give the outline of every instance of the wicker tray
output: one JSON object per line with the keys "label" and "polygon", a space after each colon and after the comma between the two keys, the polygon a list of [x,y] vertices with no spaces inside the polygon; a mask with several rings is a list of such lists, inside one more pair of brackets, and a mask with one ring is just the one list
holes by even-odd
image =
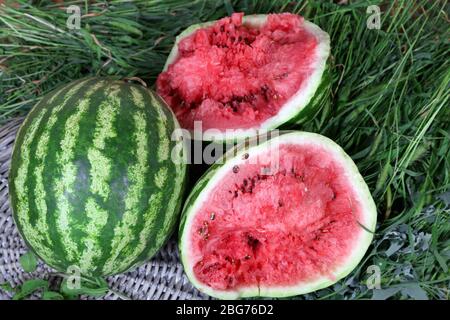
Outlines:
{"label": "wicker tray", "polygon": [[[176,242],[173,237],[152,260],[138,268],[126,273],[114,276],[108,278],[109,287],[124,296],[134,299],[146,300],[151,299],[204,299],[209,298],[202,294],[191,285],[184,273],[179,258]],[[51,275],[53,270],[40,261],[37,270],[32,273],[24,272],[18,261],[20,256],[26,252],[27,248],[20,236],[14,223],[11,213],[8,196],[8,174],[12,149],[16,134],[23,118],[14,118],[0,128],[0,284],[7,282],[14,287],[18,286],[25,280],[32,278],[38,278],[49,279],[55,286],[60,279]],[[101,299],[114,300],[120,298],[116,293],[110,292]],[[0,300],[11,298],[11,294],[0,289]],[[33,300],[39,296],[31,296]],[[82,296],[81,299],[90,299]]]}

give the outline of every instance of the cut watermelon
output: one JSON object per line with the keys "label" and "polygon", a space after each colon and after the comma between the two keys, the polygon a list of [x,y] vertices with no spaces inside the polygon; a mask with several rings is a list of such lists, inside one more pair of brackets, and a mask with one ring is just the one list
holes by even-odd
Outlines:
{"label": "cut watermelon", "polygon": [[252,297],[256,296],[279,297],[303,294],[331,285],[351,272],[362,258],[371,242],[376,222],[376,208],[368,188],[353,161],[336,143],[321,135],[303,132],[289,132],[247,149],[235,147],[207,171],[194,188],[185,205],[180,227],[180,250],[186,274],[197,288],[214,297],[227,298]]}
{"label": "cut watermelon", "polygon": [[[274,129],[284,124],[304,122],[314,116],[323,104],[323,96],[330,84],[326,64],[330,49],[328,34],[312,23],[297,15],[290,14],[251,15],[247,17],[237,13],[223,19],[192,26],[179,35],[166,63],[164,70],[157,79],[157,90],[174,111],[182,127],[191,131],[201,131],[203,140],[237,140],[254,135],[258,132]],[[201,122],[201,127],[196,126],[195,121]]]}

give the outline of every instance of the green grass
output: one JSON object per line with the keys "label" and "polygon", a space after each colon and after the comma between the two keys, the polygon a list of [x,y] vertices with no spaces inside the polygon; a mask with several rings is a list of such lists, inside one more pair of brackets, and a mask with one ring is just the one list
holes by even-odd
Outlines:
{"label": "green grass", "polygon": [[[376,232],[375,240],[364,261],[351,275],[333,287],[302,297],[310,299],[351,299],[390,296],[400,299],[427,297],[431,299],[449,299],[450,274],[449,270],[450,250],[450,87],[449,6],[446,1],[350,1],[346,6],[327,1],[204,1],[149,1],[111,1],[108,6],[102,1],[92,4],[82,1],[70,2],[82,6],[82,31],[68,31],[65,23],[68,15],[54,4],[44,1],[35,1],[33,6],[22,0],[20,9],[0,6],[0,123],[14,116],[26,113],[42,95],[58,85],[89,74],[104,75],[137,76],[152,84],[161,69],[177,34],[191,24],[219,18],[234,11],[253,13],[288,11],[298,13],[320,25],[332,37],[333,103],[325,108],[323,115],[302,129],[324,134],[335,140],[353,157],[371,190],[378,208],[380,222]],[[366,7],[376,3],[382,7],[381,30],[368,29]],[[365,282],[369,275],[365,272],[369,265],[379,265],[381,272],[381,292],[368,289]]]}

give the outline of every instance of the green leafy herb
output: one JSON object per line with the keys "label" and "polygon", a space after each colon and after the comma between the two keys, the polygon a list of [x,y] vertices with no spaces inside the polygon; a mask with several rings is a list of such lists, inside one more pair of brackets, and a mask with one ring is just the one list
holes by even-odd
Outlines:
{"label": "green leafy herb", "polygon": [[57,292],[53,291],[45,291],[42,296],[42,299],[45,300],[64,300],[64,296],[61,294]]}
{"label": "green leafy herb", "polygon": [[19,300],[23,299],[27,297],[36,291],[41,289],[45,290],[48,289],[48,281],[40,279],[32,279],[24,282],[20,288],[13,297],[13,300]]}
{"label": "green leafy herb", "polygon": [[30,251],[29,251],[23,255],[19,258],[19,261],[21,265],[25,272],[33,272],[36,270],[37,264],[37,259],[35,255]]}

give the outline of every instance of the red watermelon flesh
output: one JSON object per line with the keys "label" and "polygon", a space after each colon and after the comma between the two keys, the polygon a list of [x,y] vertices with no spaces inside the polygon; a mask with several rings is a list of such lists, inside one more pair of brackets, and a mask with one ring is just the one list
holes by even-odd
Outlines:
{"label": "red watermelon flesh", "polygon": [[203,203],[195,217],[190,232],[190,255],[193,262],[193,271],[198,281],[216,290],[236,290],[247,287],[280,287],[310,282],[325,277],[335,281],[333,271],[343,264],[356,244],[361,232],[365,232],[359,223],[364,223],[364,215],[359,201],[350,179],[339,162],[334,159],[332,155],[321,147],[313,144],[293,145],[285,144],[280,146],[279,166],[274,174],[266,175],[264,169],[273,166],[273,156],[264,153],[255,161],[248,160],[233,168],[232,173],[227,174],[210,194],[211,196]]}
{"label": "red watermelon flesh", "polygon": [[237,13],[219,20],[209,27],[201,28],[181,40],[178,45],[178,54],[175,60],[157,79],[157,90],[174,111],[182,128],[194,129],[194,121],[202,121],[202,131],[213,128],[222,131],[229,129],[245,129],[256,127],[268,119],[277,115],[283,105],[306,84],[313,71],[317,48],[317,38],[305,28],[303,18],[293,14],[272,14],[267,16],[266,22],[259,28],[243,24],[243,14]]}

